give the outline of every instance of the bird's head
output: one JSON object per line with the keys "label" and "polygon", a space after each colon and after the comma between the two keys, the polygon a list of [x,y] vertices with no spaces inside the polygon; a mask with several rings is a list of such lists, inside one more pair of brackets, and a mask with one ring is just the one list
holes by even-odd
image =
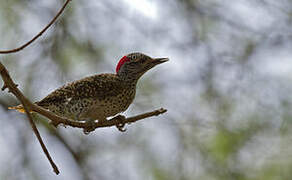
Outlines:
{"label": "bird's head", "polygon": [[140,53],[130,53],[130,54],[123,56],[118,63],[116,67],[116,71],[117,75],[124,78],[124,79],[133,80],[137,80],[146,72],[157,65],[165,62],[169,60],[168,58],[152,58],[144,54]]}

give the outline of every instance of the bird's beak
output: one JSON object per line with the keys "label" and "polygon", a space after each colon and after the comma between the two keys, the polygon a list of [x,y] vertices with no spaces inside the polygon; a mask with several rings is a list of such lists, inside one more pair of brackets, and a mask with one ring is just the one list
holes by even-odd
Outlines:
{"label": "bird's beak", "polygon": [[169,58],[154,58],[152,61],[153,64],[156,65],[169,61]]}

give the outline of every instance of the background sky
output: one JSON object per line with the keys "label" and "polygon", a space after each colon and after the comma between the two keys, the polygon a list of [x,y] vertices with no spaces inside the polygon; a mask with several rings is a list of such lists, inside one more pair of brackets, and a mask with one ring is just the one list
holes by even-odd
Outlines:
{"label": "background sky", "polygon": [[[291,29],[292,17],[292,2],[288,0],[239,0],[235,1],[219,0],[167,0],[122,0],[76,1],[71,2],[56,23],[39,39],[27,48],[15,54],[0,55],[0,59],[25,95],[33,101],[38,101],[57,88],[67,83],[90,75],[108,72],[114,73],[117,62],[124,55],[133,52],[142,52],[153,57],[169,57],[170,61],[154,68],[143,76],[138,84],[135,101],[124,114],[128,116],[150,111],[162,107],[169,110],[166,114],[128,125],[126,133],[121,133],[115,128],[98,129],[89,135],[84,135],[81,129],[60,127],[56,129],[50,126],[45,118],[35,115],[35,120],[48,149],[61,172],[58,176],[54,174],[35,137],[24,115],[7,109],[7,107],[18,104],[16,98],[6,92],[0,93],[0,120],[0,179],[70,179],[74,180],[89,179],[102,179],[189,180],[198,179],[215,180],[222,179],[254,180],[263,179],[267,180],[288,179],[292,177],[292,138],[291,87],[292,73],[292,33]],[[14,48],[27,41],[40,31],[55,15],[64,2],[60,1],[18,0],[0,0],[0,49]]]}

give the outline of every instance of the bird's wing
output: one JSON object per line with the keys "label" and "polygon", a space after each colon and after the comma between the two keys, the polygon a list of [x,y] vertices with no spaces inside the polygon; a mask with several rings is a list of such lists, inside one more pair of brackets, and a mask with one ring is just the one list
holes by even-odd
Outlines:
{"label": "bird's wing", "polygon": [[65,102],[69,100],[67,99],[74,100],[86,98],[93,98],[101,100],[106,98],[107,97],[114,96],[120,93],[123,89],[121,83],[118,82],[119,78],[114,74],[99,74],[101,75],[96,75],[88,77],[82,79],[68,84],[56,90],[37,103],[38,105],[43,106],[47,106],[51,104],[58,104],[67,103]]}

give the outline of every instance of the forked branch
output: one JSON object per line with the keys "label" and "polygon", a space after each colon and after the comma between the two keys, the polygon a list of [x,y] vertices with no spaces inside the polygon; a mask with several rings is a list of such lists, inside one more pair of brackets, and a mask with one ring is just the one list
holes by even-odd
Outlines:
{"label": "forked branch", "polygon": [[7,87],[9,91],[9,92],[13,93],[17,98],[22,103],[29,121],[34,132],[43,150],[51,165],[53,169],[56,174],[59,174],[59,171],[56,165],[53,161],[46,147],[34,122],[33,121],[33,120],[30,113],[29,113],[31,109],[29,105],[30,103],[30,101],[24,96],[23,95],[17,87],[17,86],[12,80],[7,70],[3,65],[0,61],[0,73],[2,78],[4,82],[2,89],[3,92]]}

